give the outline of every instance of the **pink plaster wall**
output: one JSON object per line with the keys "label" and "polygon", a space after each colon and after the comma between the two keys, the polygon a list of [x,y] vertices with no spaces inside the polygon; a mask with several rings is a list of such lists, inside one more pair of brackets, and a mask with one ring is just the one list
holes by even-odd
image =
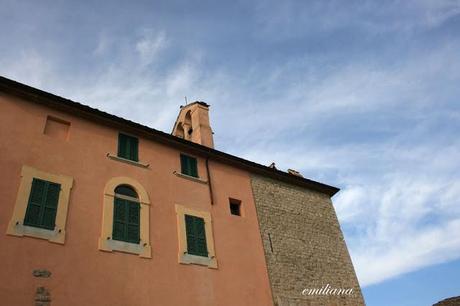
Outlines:
{"label": "pink plaster wall", "polygon": [[[65,305],[109,305],[113,306],[150,305],[272,305],[271,293],[250,182],[249,174],[244,171],[211,161],[210,167],[216,203],[211,207],[208,186],[173,175],[173,171],[180,171],[180,151],[140,137],[139,156],[141,162],[150,164],[148,170],[106,158],[107,152],[116,155],[118,130],[70,114],[57,111],[0,93],[0,167],[2,174],[0,187],[0,305],[33,305],[34,292],[39,285],[51,290],[52,306]],[[67,175],[75,179],[71,191],[64,246],[40,239],[6,235],[7,225],[12,215],[20,179],[20,171],[24,164],[50,173]],[[98,248],[98,239],[101,233],[103,189],[107,181],[114,176],[128,176],[140,182],[147,191],[151,201],[150,216],[150,240],[152,248],[152,259],[145,259],[133,254],[101,252]],[[204,266],[179,264],[175,204],[211,212],[218,269],[210,269]],[[70,122],[68,139],[54,138],[44,134],[47,115]],[[228,203],[229,197],[241,200],[244,217],[230,215]],[[49,279],[34,278],[31,273],[35,269],[47,269],[53,273]],[[206,179],[205,158],[198,157],[199,176]]]}

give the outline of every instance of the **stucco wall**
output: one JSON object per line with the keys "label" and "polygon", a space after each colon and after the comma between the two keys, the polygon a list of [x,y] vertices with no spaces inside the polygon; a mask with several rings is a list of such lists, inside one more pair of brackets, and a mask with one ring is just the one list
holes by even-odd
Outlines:
{"label": "stucco wall", "polygon": [[[252,176],[252,185],[261,231],[272,289],[275,303],[279,305],[312,305],[323,306],[343,305],[356,306],[364,304],[361,292],[347,248],[330,198],[326,195],[259,176]],[[332,295],[302,295],[303,289],[320,289],[327,285],[333,288],[353,288],[353,295],[343,295],[339,297]]]}
{"label": "stucco wall", "polygon": [[[208,185],[175,175],[173,171],[180,171],[179,150],[139,137],[139,159],[150,167],[139,167],[108,158],[106,153],[117,154],[117,129],[0,93],[0,168],[2,172],[0,183],[0,277],[0,298],[2,305],[27,306],[33,305],[37,288],[42,286],[49,291],[52,306],[91,305],[130,306],[167,305],[272,305],[272,298],[249,177],[246,172],[210,160],[210,169],[215,197],[211,206]],[[64,245],[37,238],[6,235],[8,223],[12,215],[20,181],[21,168],[24,164],[48,172],[72,177],[74,182],[70,195]],[[142,258],[135,254],[104,252],[98,249],[98,241],[101,234],[104,185],[112,178],[120,176],[133,178],[145,188],[150,199],[150,239],[152,258]],[[218,269],[213,269],[203,266],[178,264],[178,237],[175,204],[211,213]],[[71,123],[67,137],[51,137],[43,133],[48,115]],[[241,200],[245,217],[230,216],[228,201],[229,197]],[[50,278],[37,278],[32,275],[33,269],[46,269],[52,273]],[[207,180],[204,158],[198,156],[198,171],[201,178]]]}

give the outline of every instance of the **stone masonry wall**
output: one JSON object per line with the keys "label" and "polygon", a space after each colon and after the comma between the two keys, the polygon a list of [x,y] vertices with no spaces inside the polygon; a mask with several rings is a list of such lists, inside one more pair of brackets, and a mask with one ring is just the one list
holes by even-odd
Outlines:
{"label": "stone masonry wall", "polygon": [[[327,195],[259,176],[252,176],[252,185],[265,253],[273,295],[275,305],[284,306],[302,305],[319,306],[330,306],[341,305],[354,306],[365,305],[359,285],[331,199]],[[353,295],[302,295],[303,289],[320,289],[328,285],[332,288],[344,289],[353,288]]]}
{"label": "stone masonry wall", "polygon": [[445,299],[433,305],[434,306],[459,306],[460,304],[460,296],[456,297],[453,297]]}

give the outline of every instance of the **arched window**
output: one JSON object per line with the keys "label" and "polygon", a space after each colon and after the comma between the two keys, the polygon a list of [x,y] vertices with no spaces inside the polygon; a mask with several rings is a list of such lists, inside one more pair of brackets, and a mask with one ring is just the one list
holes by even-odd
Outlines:
{"label": "arched window", "polygon": [[184,135],[185,139],[189,140],[191,139],[191,135],[193,131],[192,126],[192,124],[191,111],[188,111],[185,116],[183,125]]}
{"label": "arched window", "polygon": [[115,188],[113,219],[113,226],[112,239],[122,241],[139,244],[140,238],[140,205],[137,193],[133,188],[127,185],[120,185]]}
{"label": "arched window", "polygon": [[138,196],[136,192],[131,186],[125,185],[120,185],[115,188],[115,196],[119,196],[130,197],[130,198],[138,200]]}
{"label": "arched window", "polygon": [[104,189],[103,208],[101,234],[99,241],[99,250],[108,252],[119,251],[126,253],[138,254],[141,258],[151,258],[151,249],[149,235],[149,219],[150,202],[149,197],[144,187],[135,179],[128,177],[112,177],[106,184]]}
{"label": "arched window", "polygon": [[191,126],[192,124],[191,111],[189,110],[186,114],[184,120],[184,125],[186,125]]}
{"label": "arched window", "polygon": [[185,133],[184,135],[184,130],[182,125],[183,124],[179,122],[176,129],[176,136],[182,138],[186,138],[184,137]]}

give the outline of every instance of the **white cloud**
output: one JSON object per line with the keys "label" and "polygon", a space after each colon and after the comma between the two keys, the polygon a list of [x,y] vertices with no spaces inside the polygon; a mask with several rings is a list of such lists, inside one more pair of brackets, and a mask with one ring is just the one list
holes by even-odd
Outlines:
{"label": "white cloud", "polygon": [[109,37],[106,33],[101,33],[99,36],[97,44],[93,51],[93,54],[97,56],[101,56],[106,55],[108,51],[111,47],[113,43],[113,39]]}
{"label": "white cloud", "polygon": [[19,80],[29,85],[41,88],[51,81],[54,77],[53,70],[55,69],[53,62],[47,59],[35,49],[29,50],[19,50],[14,58],[0,58],[0,65],[1,68],[0,73],[4,76]]}
{"label": "white cloud", "polygon": [[303,2],[287,0],[289,1],[258,1],[255,16],[260,28],[257,35],[275,41],[301,36],[306,33],[305,28],[312,28],[316,30],[312,33],[326,33],[353,27],[370,34],[378,34],[394,32],[410,34],[417,30],[431,29],[441,25],[450,18],[460,14],[460,0],[424,0],[388,1],[349,1],[345,3],[341,1],[315,1]]}
{"label": "white cloud", "polygon": [[449,0],[445,1],[433,0],[424,0],[422,1],[415,1],[411,4],[420,5],[423,13],[421,20],[421,22],[430,27],[434,27],[442,23],[448,19],[456,15],[460,14],[460,0]]}
{"label": "white cloud", "polygon": [[153,61],[157,59],[159,52],[167,46],[167,41],[166,34],[163,32],[156,33],[151,30],[145,30],[143,35],[141,39],[137,42],[135,47],[140,56],[142,61],[144,65],[150,65]]}
{"label": "white cloud", "polygon": [[391,238],[391,242],[386,243],[381,243],[380,245],[370,244],[352,252],[354,264],[362,286],[374,284],[406,272],[410,272],[426,266],[444,262],[458,258],[458,253],[460,250],[460,240],[457,235],[451,234],[460,231],[460,219],[456,219],[436,227],[417,231],[411,235],[405,234],[401,236],[400,232],[395,233]]}
{"label": "white cloud", "polygon": [[[166,131],[170,130],[185,95],[192,101],[197,98],[211,103],[213,127],[216,132],[216,145],[221,149],[267,165],[274,160],[280,169],[295,168],[310,178],[340,185],[343,189],[335,199],[335,207],[344,228],[347,241],[361,284],[368,285],[429,265],[460,257],[460,242],[455,233],[459,232],[460,209],[459,144],[455,134],[447,135],[433,127],[433,123],[448,121],[454,125],[460,117],[459,105],[452,107],[452,97],[458,97],[458,89],[452,86],[460,80],[460,65],[457,59],[459,46],[457,42],[424,51],[419,50],[392,63],[366,62],[350,63],[331,68],[310,59],[298,58],[270,69],[255,65],[235,76],[223,68],[207,67],[201,61],[202,55],[194,58],[192,50],[179,60],[157,69],[158,58],[172,48],[171,41],[162,30],[143,31],[138,40],[123,40],[108,36],[102,37],[94,48],[95,55],[111,56],[109,61],[100,63],[97,70],[90,71],[83,77],[62,78],[54,55],[32,50],[20,52],[12,57],[0,59],[1,74],[144,124]],[[399,117],[397,124],[379,127],[390,134],[374,141],[344,135],[351,127],[337,121],[347,118],[367,135],[372,135],[376,128],[372,123],[360,123],[357,118],[361,115]],[[444,21],[457,11],[433,2],[425,2],[436,7],[427,9],[433,16],[422,22],[433,26]],[[291,8],[280,11],[278,24],[293,26],[302,29],[298,22],[282,20],[290,16]],[[338,124],[338,140],[323,141],[321,133]],[[339,24],[329,19],[322,27],[328,29],[342,25],[339,16]],[[117,47],[123,52],[110,52]],[[420,22],[414,17],[409,23]],[[405,121],[414,123],[406,127]]]}
{"label": "white cloud", "polygon": [[139,38],[135,43],[135,48],[132,48],[132,43],[129,39],[110,36],[106,33],[101,34],[93,52],[96,57],[105,56],[111,60],[100,61],[96,70],[87,72],[81,75],[73,75],[69,78],[73,81],[68,83],[68,77],[58,64],[59,58],[42,50],[32,50],[24,51],[9,58],[3,58],[0,73],[5,76],[27,84],[71,99],[134,121],[167,131],[172,127],[179,105],[184,103],[184,93],[191,92],[194,85],[193,74],[193,64],[185,60],[170,66],[161,75],[156,68],[148,66],[158,59],[161,51],[168,47],[168,40],[164,32],[143,29]]}
{"label": "white cloud", "polygon": [[193,86],[194,80],[198,80],[199,76],[197,70],[192,67],[190,63],[185,63],[178,67],[168,75],[166,82],[167,86],[166,89],[166,93],[170,96],[174,96],[178,94],[185,96],[191,91]]}

